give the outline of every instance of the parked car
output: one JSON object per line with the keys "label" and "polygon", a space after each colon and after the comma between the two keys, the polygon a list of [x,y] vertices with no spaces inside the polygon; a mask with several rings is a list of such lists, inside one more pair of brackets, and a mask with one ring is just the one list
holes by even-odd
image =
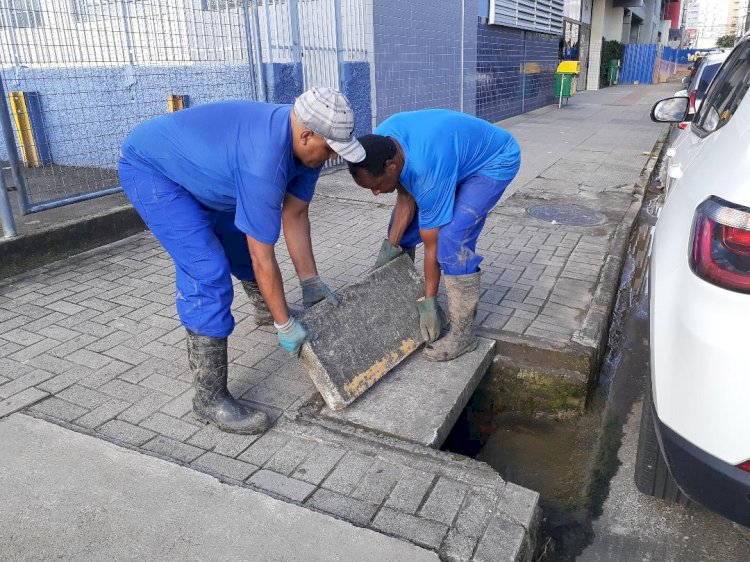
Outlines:
{"label": "parked car", "polygon": [[[643,405],[635,479],[640,492],[683,504],[691,499],[743,525],[750,526],[750,372],[748,326],[750,315],[750,99],[750,33],[744,36],[717,73],[688,129],[681,133],[671,153],[670,167],[678,169],[655,228],[650,268],[650,319],[651,375]],[[659,101],[652,110],[652,119],[662,122],[688,121],[689,101],[682,96]]]}
{"label": "parked car", "polygon": [[689,97],[690,101],[690,113],[695,113],[699,107],[712,80],[715,76],[721,66],[727,58],[729,53],[709,54],[699,60],[697,68],[691,78],[685,84],[686,88],[675,93],[675,96],[682,96]]}

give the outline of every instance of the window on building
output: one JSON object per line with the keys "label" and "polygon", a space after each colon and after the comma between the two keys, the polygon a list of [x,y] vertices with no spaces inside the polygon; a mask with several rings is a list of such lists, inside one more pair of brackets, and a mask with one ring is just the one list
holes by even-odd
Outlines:
{"label": "window on building", "polygon": [[4,27],[27,28],[39,27],[43,26],[43,19],[40,0],[0,0],[0,26]]}
{"label": "window on building", "polygon": [[565,0],[564,9],[564,16],[571,19],[576,20],[581,20],[581,7],[582,3],[581,0]]}
{"label": "window on building", "polygon": [[593,0],[582,0],[581,14],[581,18],[580,18],[583,23],[591,24],[593,4]]}
{"label": "window on building", "polygon": [[[76,23],[84,23],[104,19],[119,17],[120,13],[120,0],[71,0],[71,12]],[[131,3],[138,0],[129,0]]]}
{"label": "window on building", "polygon": [[234,9],[238,7],[242,4],[242,0],[202,0],[201,4],[204,11],[224,11]]}
{"label": "window on building", "polygon": [[562,51],[560,54],[560,58],[564,60],[579,60],[580,56],[579,47],[579,43],[580,25],[565,21],[564,34],[562,47]]}
{"label": "window on building", "polygon": [[91,13],[89,3],[87,0],[71,0],[71,12],[75,21],[78,23],[82,23],[90,21],[91,17]]}

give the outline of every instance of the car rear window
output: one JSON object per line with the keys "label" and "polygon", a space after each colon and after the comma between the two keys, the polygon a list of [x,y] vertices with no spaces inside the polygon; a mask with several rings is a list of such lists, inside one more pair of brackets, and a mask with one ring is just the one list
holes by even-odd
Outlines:
{"label": "car rear window", "polygon": [[703,96],[706,92],[709,86],[711,81],[715,76],[721,66],[721,63],[716,63],[708,66],[704,69],[701,75],[699,84],[696,89],[699,98]]}
{"label": "car rear window", "polygon": [[709,89],[693,123],[695,132],[703,137],[719,129],[729,122],[742,101],[750,85],[750,40],[745,40],[738,45],[724,64],[720,69]]}

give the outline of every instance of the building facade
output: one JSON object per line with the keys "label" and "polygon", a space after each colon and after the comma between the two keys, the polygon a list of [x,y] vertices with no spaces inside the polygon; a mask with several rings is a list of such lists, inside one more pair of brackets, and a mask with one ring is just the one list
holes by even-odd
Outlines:
{"label": "building facade", "polygon": [[685,16],[685,26],[688,42],[687,47],[699,49],[704,49],[716,47],[716,41],[720,37],[731,33],[730,19],[734,5],[734,0],[687,0]]}
{"label": "building facade", "polygon": [[[351,100],[357,116],[357,134],[367,133],[393,113],[428,108],[445,108],[466,112],[494,122],[554,102],[554,79],[563,28],[563,0],[323,0],[0,0],[0,76],[7,92],[25,92],[37,103],[44,135],[51,161],[59,165],[114,168],[123,137],[139,122],[171,110],[166,98],[178,96],[185,107],[226,99],[250,99],[288,104],[307,87],[327,86],[341,89]],[[4,147],[0,147],[0,159],[7,157]]]}
{"label": "building facade", "polygon": [[750,2],[747,0],[730,0],[728,9],[727,30],[727,34],[740,36],[750,29]]}

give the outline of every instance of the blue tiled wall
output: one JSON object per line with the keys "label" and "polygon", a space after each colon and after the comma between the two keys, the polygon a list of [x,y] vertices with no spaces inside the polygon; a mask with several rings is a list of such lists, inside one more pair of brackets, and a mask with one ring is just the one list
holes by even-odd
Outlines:
{"label": "blue tiled wall", "polygon": [[[377,123],[398,112],[429,108],[446,108],[465,111],[493,122],[553,103],[554,74],[557,63],[559,37],[487,24],[485,0],[465,0],[463,39],[461,32],[461,0],[416,0],[408,2],[401,0],[374,0],[374,48]],[[461,65],[462,48],[463,52],[463,76]],[[463,84],[463,105],[460,97]]]}
{"label": "blue tiled wall", "polygon": [[[37,69],[21,68],[4,74],[5,91],[38,91],[52,161],[59,165],[111,168],[116,166],[120,145],[129,132],[142,121],[167,112],[166,94],[187,94],[191,106],[227,99],[253,99],[251,69],[246,65],[228,66],[84,68],[66,69]],[[365,63],[345,63],[343,89],[353,104],[359,134],[369,132],[371,123],[369,66]],[[265,66],[266,85],[269,101],[277,103],[291,103],[303,88],[301,65],[275,64]],[[7,160],[7,151],[4,143],[0,141],[0,160]]]}
{"label": "blue tiled wall", "polygon": [[477,62],[477,116],[495,122],[522,112],[523,103],[522,96],[522,75],[520,71],[523,65],[524,55],[524,32],[520,30],[486,25],[479,22],[478,29]]}
{"label": "blue tiled wall", "polygon": [[559,36],[533,32],[525,32],[525,62],[527,71],[524,77],[524,112],[533,110],[555,102],[554,91],[554,77],[558,62]]}
{"label": "blue tiled wall", "polygon": [[517,29],[488,25],[484,19],[480,17],[477,34],[477,75],[476,114],[480,117],[495,122],[554,102],[554,74],[557,64],[559,38],[556,36],[524,31]]}
{"label": "blue tiled wall", "polygon": [[375,0],[373,4],[374,28],[374,57],[376,86],[377,122],[381,122],[394,113],[427,108],[439,108],[460,109],[461,69],[461,27],[461,0],[409,0]]}

